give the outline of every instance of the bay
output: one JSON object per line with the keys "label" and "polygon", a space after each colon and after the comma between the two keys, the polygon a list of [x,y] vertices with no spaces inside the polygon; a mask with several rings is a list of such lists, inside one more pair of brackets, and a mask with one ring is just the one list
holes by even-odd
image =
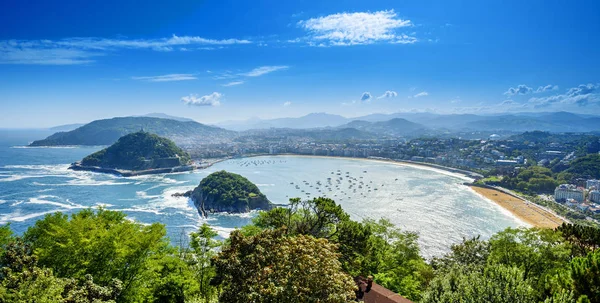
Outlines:
{"label": "bay", "polygon": [[128,218],[146,224],[157,222],[165,224],[171,241],[176,245],[185,239],[187,234],[206,222],[218,231],[221,237],[226,237],[233,229],[248,224],[256,213],[242,214],[214,214],[202,219],[189,199],[171,195],[192,189],[206,176],[215,171],[224,170],[240,174],[256,184],[273,203],[286,203],[292,197],[310,198],[322,196],[334,199],[356,220],[386,218],[403,229],[417,232],[423,255],[429,257],[439,255],[448,250],[451,244],[460,242],[462,238],[481,235],[484,239],[507,227],[525,226],[524,224],[494,203],[478,195],[462,184],[465,178],[430,169],[370,160],[292,156],[267,156],[233,159],[218,163],[207,169],[190,173],[156,175],[127,178],[97,173],[72,171],[67,169],[70,164],[103,147],[37,148],[26,148],[26,144],[35,138],[25,133],[20,136],[2,137],[0,131],[0,224],[10,223],[13,230],[19,234],[47,214],[58,211],[70,213],[89,207],[103,207],[128,213]]}

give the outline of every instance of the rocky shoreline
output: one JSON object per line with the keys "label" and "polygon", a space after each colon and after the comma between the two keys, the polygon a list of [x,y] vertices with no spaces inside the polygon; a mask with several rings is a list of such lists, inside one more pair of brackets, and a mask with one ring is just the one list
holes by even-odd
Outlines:
{"label": "rocky shoreline", "polygon": [[74,162],[76,163],[72,163],[69,169],[77,171],[89,171],[93,172],[111,174],[120,176],[125,177],[130,177],[135,176],[156,174],[175,173],[183,172],[192,171],[199,168],[194,165],[190,165],[153,169],[136,171],[128,170],[124,170],[109,168],[93,166],[87,166],[83,165],[79,162]]}

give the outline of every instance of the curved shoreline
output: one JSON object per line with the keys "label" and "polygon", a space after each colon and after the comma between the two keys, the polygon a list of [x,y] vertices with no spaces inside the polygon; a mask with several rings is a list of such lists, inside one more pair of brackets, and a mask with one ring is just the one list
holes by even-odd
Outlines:
{"label": "curved shoreline", "polygon": [[397,160],[382,158],[367,158],[357,157],[335,156],[309,155],[303,155],[286,153],[284,154],[263,154],[247,155],[237,158],[226,158],[218,160],[208,166],[224,161],[232,159],[238,159],[260,157],[298,157],[313,158],[336,159],[377,162],[402,166],[406,166],[433,171],[443,174],[463,179],[471,182],[478,178],[483,177],[477,173],[456,168],[448,167],[436,164],[418,162],[406,160]]}

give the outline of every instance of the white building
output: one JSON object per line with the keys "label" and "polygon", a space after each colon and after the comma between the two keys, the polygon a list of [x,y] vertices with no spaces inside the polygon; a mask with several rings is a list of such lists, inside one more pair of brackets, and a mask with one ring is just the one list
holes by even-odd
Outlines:
{"label": "white building", "polygon": [[586,189],[591,189],[589,188],[593,187],[600,190],[600,180],[595,180],[596,179],[592,180],[587,180],[586,183]]}
{"label": "white building", "polygon": [[561,184],[555,189],[555,193],[554,196],[556,201],[564,201],[568,199],[573,199],[578,202],[583,202],[584,200],[584,193],[583,189],[579,188],[578,189],[575,185],[569,184]]}
{"label": "white building", "polygon": [[589,192],[588,199],[588,200],[596,203],[600,203],[600,191],[596,190],[592,190]]}

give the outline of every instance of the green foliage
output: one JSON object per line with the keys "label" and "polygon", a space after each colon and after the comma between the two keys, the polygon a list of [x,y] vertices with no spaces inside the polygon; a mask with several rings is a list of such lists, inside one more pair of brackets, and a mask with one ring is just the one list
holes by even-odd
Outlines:
{"label": "green foliage", "polygon": [[368,248],[364,257],[364,267],[366,271],[374,276],[377,283],[412,300],[419,300],[423,291],[433,276],[433,273],[431,268],[420,255],[419,247],[417,242],[418,238],[416,233],[402,231],[396,227],[387,219],[380,219],[379,221],[369,220],[365,220],[364,224],[372,231],[372,235],[368,238]]}
{"label": "green foliage", "polygon": [[455,267],[471,267],[482,268],[486,265],[487,259],[490,253],[490,246],[488,242],[481,240],[479,236],[469,239],[463,238],[463,242],[459,244],[452,244],[450,253],[440,258],[434,258],[432,261],[433,268],[439,271],[445,271]]}
{"label": "green foliage", "polygon": [[523,270],[516,267],[512,267],[503,265],[486,266],[483,270],[465,271],[458,267],[453,267],[446,273],[435,278],[431,283],[421,302],[427,303],[458,302],[463,302],[476,303],[480,302],[509,303],[533,303],[538,302],[534,290],[524,277]]}
{"label": "green foliage", "polygon": [[600,179],[600,154],[597,153],[593,154],[589,154],[585,156],[578,158],[571,162],[569,168],[565,172],[572,174],[574,178],[596,179]]}
{"label": "green foliage", "polygon": [[204,201],[204,207],[217,209],[224,208],[229,208],[239,210],[243,210],[269,207],[270,203],[264,194],[262,194],[257,186],[241,175],[224,171],[219,171],[213,173],[206,177],[200,182],[199,186],[194,189],[192,196],[195,201]]}
{"label": "green foliage", "polygon": [[118,141],[109,147],[92,154],[84,158],[81,162],[82,165],[131,170],[140,170],[179,166],[189,164],[190,160],[190,156],[169,139],[163,138],[156,135],[141,131],[126,135],[118,139]]}
{"label": "green foliage", "polygon": [[185,258],[195,275],[195,279],[199,282],[199,291],[203,299],[207,301],[216,296],[217,290],[210,282],[216,275],[215,269],[211,264],[211,259],[217,255],[217,249],[223,244],[219,241],[213,239],[218,235],[208,224],[204,223],[197,232],[192,233],[190,236],[190,249],[187,253]]}
{"label": "green foliage", "polygon": [[532,285],[540,292],[540,297],[545,291],[545,287],[549,285],[547,282],[550,278],[567,269],[567,265],[570,259],[571,251],[571,247],[568,243],[564,241],[560,234],[550,229],[522,228],[517,229],[509,228],[494,235],[490,240],[490,254],[487,261],[492,265],[499,264],[519,268],[522,272],[524,279],[530,280]]}
{"label": "green foliage", "polygon": [[[85,279],[86,275],[91,275],[95,281],[101,285],[110,285],[116,279],[122,282],[121,302],[131,302],[149,297],[161,287],[166,287],[160,283],[170,283],[179,279],[175,275],[191,278],[191,274],[182,272],[188,270],[183,260],[171,258],[175,251],[169,247],[164,226],[157,223],[147,226],[127,220],[125,214],[101,209],[97,211],[87,209],[69,216],[59,213],[48,215],[38,222],[25,233],[24,238],[31,246],[41,266],[52,269],[57,276],[63,278]],[[195,287],[185,285],[185,289]]]}
{"label": "green foliage", "polygon": [[0,282],[0,302],[47,302],[80,303],[90,302],[99,303],[114,303],[121,290],[121,282],[115,279],[108,287],[103,287],[94,283],[93,278],[89,275],[85,275],[85,281],[81,282],[75,279],[64,279],[55,277],[49,268],[39,268],[37,256],[33,254],[30,246],[20,239],[16,239],[7,245],[6,252],[0,260],[1,269]]}
{"label": "green foliage", "polygon": [[590,302],[600,302],[600,250],[589,253],[586,257],[578,257],[572,260],[570,270],[572,281],[572,286],[574,291],[577,296],[585,296]]}
{"label": "green foliage", "polygon": [[342,271],[341,264],[338,260],[339,255],[336,251],[336,245],[323,238],[319,239],[304,235],[287,236],[283,229],[266,230],[254,236],[244,236],[238,231],[231,232],[230,245],[225,246],[214,261],[217,271],[217,280],[222,283],[223,291],[220,296],[219,302],[333,302],[347,302],[354,297],[355,284],[350,276]]}
{"label": "green foliage", "polygon": [[595,227],[591,226],[585,226],[574,224],[564,223],[555,229],[561,233],[564,239],[571,243],[573,250],[573,256],[585,256],[590,252],[600,248],[600,228]]}
{"label": "green foliage", "polygon": [[539,166],[530,166],[527,168],[522,170],[515,176],[506,176],[500,181],[500,185],[509,188],[516,189],[523,192],[546,193],[552,193],[557,185],[557,183],[553,177],[552,171],[547,168]]}

